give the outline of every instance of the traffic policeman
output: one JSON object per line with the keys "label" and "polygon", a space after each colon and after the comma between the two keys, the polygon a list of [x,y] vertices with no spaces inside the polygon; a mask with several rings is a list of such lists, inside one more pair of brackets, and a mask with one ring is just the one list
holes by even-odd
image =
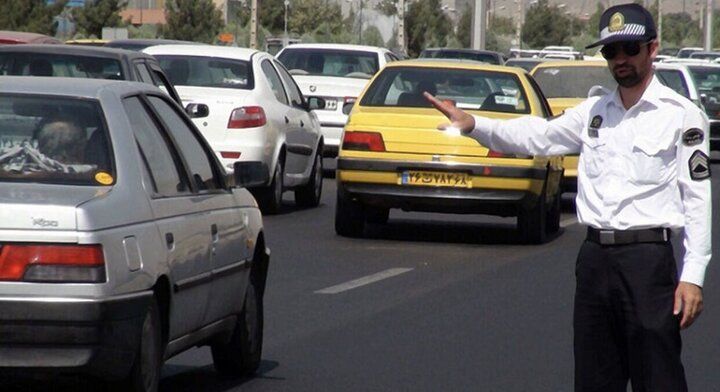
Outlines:
{"label": "traffic policeman", "polygon": [[[451,124],[440,124],[439,129],[455,128],[493,150],[508,153],[535,155],[580,154],[578,170],[577,216],[580,223],[587,226],[587,237],[577,257],[574,318],[575,390],[580,391],[625,392],[629,380],[634,391],[688,391],[681,358],[680,329],[690,326],[702,311],[702,290],[706,267],[711,257],[711,190],[709,158],[708,119],[701,109],[685,98],[661,84],[654,75],[652,63],[658,52],[656,28],[650,13],[638,4],[623,4],[608,8],[600,18],[600,40],[587,48],[602,46],[601,52],[619,86],[614,92],[590,98],[552,120],[529,116],[503,121],[470,115],[426,93],[426,98],[451,120]],[[685,250],[679,279],[670,238],[672,233],[681,233]]]}

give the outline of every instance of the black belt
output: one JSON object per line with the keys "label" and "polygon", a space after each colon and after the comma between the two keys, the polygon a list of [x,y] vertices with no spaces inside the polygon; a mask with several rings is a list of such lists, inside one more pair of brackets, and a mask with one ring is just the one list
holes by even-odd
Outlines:
{"label": "black belt", "polygon": [[637,243],[645,243],[666,242],[670,239],[671,233],[670,229],[666,228],[655,228],[631,230],[607,230],[588,227],[587,234],[587,240],[603,245],[617,245]]}

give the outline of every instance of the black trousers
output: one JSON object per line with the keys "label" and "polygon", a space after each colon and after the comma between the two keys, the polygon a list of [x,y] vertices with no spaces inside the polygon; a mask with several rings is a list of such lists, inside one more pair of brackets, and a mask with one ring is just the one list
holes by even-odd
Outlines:
{"label": "black trousers", "polygon": [[574,321],[575,392],[626,392],[629,379],[634,392],[687,392],[684,370],[681,361],[681,339],[679,329],[679,317],[673,315],[674,292],[677,285],[677,272],[671,243],[649,243],[609,246],[585,241],[578,256],[576,268],[577,285],[575,298]]}

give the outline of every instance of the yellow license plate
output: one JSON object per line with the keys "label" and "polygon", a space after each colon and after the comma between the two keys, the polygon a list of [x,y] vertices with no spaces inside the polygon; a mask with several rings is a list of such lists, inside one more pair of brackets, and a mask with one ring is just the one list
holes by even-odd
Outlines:
{"label": "yellow license plate", "polygon": [[400,173],[399,184],[404,185],[431,186],[446,187],[472,188],[471,177],[466,173],[437,172],[421,171],[405,171]]}

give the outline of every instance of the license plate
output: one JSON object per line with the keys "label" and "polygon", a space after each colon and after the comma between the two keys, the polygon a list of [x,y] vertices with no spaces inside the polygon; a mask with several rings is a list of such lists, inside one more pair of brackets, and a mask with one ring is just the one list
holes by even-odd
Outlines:
{"label": "license plate", "polygon": [[471,178],[467,173],[435,172],[423,171],[405,171],[400,174],[400,184],[403,185],[429,186],[446,187],[451,187],[468,188],[472,187]]}
{"label": "license plate", "polygon": [[325,109],[328,110],[336,110],[337,108],[338,101],[334,98],[328,98],[325,98],[326,104]]}

